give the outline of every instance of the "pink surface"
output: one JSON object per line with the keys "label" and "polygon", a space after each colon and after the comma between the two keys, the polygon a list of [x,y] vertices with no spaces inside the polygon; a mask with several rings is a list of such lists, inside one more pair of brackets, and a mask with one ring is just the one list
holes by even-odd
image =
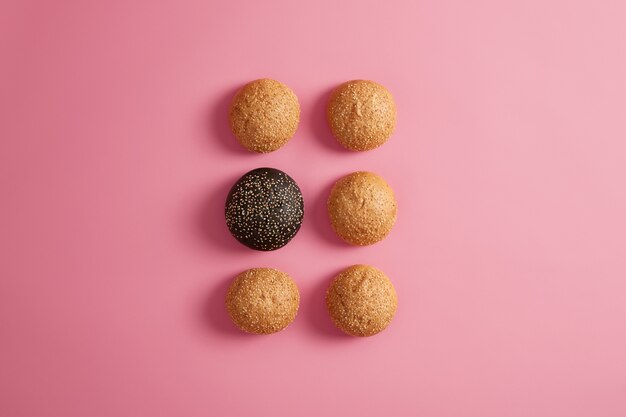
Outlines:
{"label": "pink surface", "polygon": [[[626,55],[626,7],[621,1],[455,1],[349,2],[63,1],[3,1],[0,7],[0,416],[34,416],[285,416],[626,417]],[[244,172],[259,165],[282,168],[300,183],[307,204],[304,228],[288,246],[271,254],[248,251],[229,236],[223,220],[223,203],[229,186]],[[273,77],[293,87],[302,104],[302,122],[295,138],[280,151],[267,155],[249,154],[240,149],[226,127],[227,102],[239,85],[259,77]],[[378,172],[395,188],[399,202],[399,223],[385,242],[366,248],[351,248],[339,242],[328,225],[323,205],[330,186],[338,177],[360,168]],[[391,89],[399,108],[398,127],[392,139],[379,150],[358,154],[343,152],[330,136],[322,114],[329,89],[353,77],[374,79]],[[347,338],[333,328],[323,309],[323,294],[331,276],[352,263],[371,263],[387,272],[397,288],[400,303],[396,319],[384,333],[369,339]],[[245,268],[270,265],[291,273],[302,291],[300,316],[285,332],[267,337],[243,336],[229,322],[221,303],[230,279]]]}

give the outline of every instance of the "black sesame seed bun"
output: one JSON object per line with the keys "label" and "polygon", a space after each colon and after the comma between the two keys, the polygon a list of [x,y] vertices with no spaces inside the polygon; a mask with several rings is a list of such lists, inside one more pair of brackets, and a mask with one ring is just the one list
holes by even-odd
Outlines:
{"label": "black sesame seed bun", "polygon": [[241,243],[255,250],[268,251],[279,249],[288,243],[300,229],[304,214],[304,204],[301,192],[294,180],[284,172],[273,168],[257,168],[243,175],[232,187],[226,201],[225,211],[226,223],[232,235]]}

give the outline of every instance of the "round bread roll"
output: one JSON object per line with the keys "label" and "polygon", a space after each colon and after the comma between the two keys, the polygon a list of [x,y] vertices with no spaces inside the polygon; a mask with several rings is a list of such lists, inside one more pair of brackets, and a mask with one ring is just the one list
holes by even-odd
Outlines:
{"label": "round bread roll", "polygon": [[297,97],[289,87],[277,81],[270,79],[259,79],[244,85],[235,95],[232,101],[229,114],[229,119],[231,130],[242,146],[251,151],[261,153],[266,153],[274,151],[286,144],[294,135],[298,127],[300,115],[300,107]]}
{"label": "round bread roll", "polygon": [[226,306],[231,319],[238,328],[248,333],[261,334],[268,334],[280,331],[289,325],[296,317],[300,301],[299,291],[294,281],[288,274],[272,268],[254,268],[243,272],[235,278],[228,290],[226,298]]}
{"label": "round bread roll", "polygon": [[350,150],[357,151],[365,151],[377,148],[386,142],[395,129],[397,113],[395,103],[391,94],[385,87],[372,81],[362,80],[353,80],[345,83],[336,88],[331,94],[327,109],[327,118],[332,132],[341,145]]}
{"label": "round bread roll", "polygon": [[327,204],[328,211],[332,227],[338,236],[349,244],[363,246],[375,243],[385,238],[394,226],[397,216],[397,204],[393,191],[383,178],[374,173],[361,171],[350,174],[337,181],[331,191]]}
{"label": "round bread roll", "polygon": [[291,177],[282,171],[272,168],[257,168],[243,175],[232,187],[227,198],[225,209],[225,216],[227,225],[232,235],[241,243],[255,250],[268,251],[279,249],[288,243],[298,232],[302,224],[304,213],[304,201],[299,187]]}
{"label": "round bread roll", "polygon": [[355,336],[372,336],[384,330],[391,322],[397,309],[397,297],[394,286],[385,274],[380,270],[374,267],[366,265],[355,265],[346,269],[334,278],[329,287],[326,294],[326,303],[329,314],[334,324],[345,333]]}

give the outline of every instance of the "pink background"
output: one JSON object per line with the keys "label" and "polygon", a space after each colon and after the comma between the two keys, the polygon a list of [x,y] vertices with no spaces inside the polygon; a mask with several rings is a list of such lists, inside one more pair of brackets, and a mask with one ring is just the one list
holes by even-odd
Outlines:
{"label": "pink background", "polygon": [[[0,416],[151,416],[259,416],[626,417],[626,24],[626,7],[622,1],[383,1],[45,1],[3,0],[0,7]],[[307,204],[303,229],[288,246],[271,254],[249,251],[229,236],[222,215],[227,189],[243,172],[261,165],[282,168],[300,183]],[[338,177],[360,168],[378,172],[395,188],[399,202],[399,223],[385,242],[366,248],[351,248],[339,242],[328,226],[324,206],[329,188]],[[258,77],[273,77],[292,87],[300,99],[303,117],[295,139],[269,156],[246,153],[236,144],[226,125],[227,104],[236,88]],[[370,263],[386,271],[397,288],[400,303],[396,319],[384,333],[369,339],[347,338],[333,328],[323,308],[323,294],[331,276],[352,263]],[[397,131],[380,150],[356,154],[340,150],[324,122],[324,105],[331,87],[353,78],[371,78],[390,88],[399,108]],[[264,338],[240,334],[229,321],[221,303],[232,276],[254,266],[273,266],[291,273],[302,291],[301,311],[285,332]]]}

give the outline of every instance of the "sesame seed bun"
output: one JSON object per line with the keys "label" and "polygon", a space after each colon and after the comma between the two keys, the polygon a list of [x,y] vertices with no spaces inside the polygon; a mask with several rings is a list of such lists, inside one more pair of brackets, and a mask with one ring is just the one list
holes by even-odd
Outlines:
{"label": "sesame seed bun", "polygon": [[326,293],[326,305],[330,316],[334,324],[345,333],[355,336],[372,336],[384,330],[391,322],[397,309],[397,297],[395,289],[388,277],[380,270],[374,267],[366,265],[354,265],[344,270],[333,279]]}
{"label": "sesame seed bun", "polygon": [[363,246],[373,244],[382,240],[388,235],[396,222],[397,214],[397,205],[393,190],[382,177],[374,173],[361,171],[350,174],[337,181],[332,189],[327,203],[327,207],[332,227],[338,236],[349,244]]}
{"label": "sesame seed bun", "polygon": [[397,110],[391,93],[383,86],[372,81],[364,80],[353,80],[340,85],[331,94],[327,107],[327,119],[332,132],[340,144],[349,150],[358,151],[365,151],[377,148],[386,142],[395,129]]}
{"label": "sesame seed bun", "polygon": [[282,147],[293,137],[298,127],[300,115],[300,107],[297,97],[289,87],[277,81],[270,79],[259,79],[244,85],[233,97],[229,113],[229,121],[232,132],[243,147],[253,152],[264,153],[272,152]]}
{"label": "sesame seed bun", "polygon": [[300,298],[298,289],[293,279],[287,274],[276,269],[268,268],[254,268],[243,272],[235,278],[228,290],[226,298],[226,305],[229,315],[236,326],[246,332],[256,334],[268,334],[280,331],[289,325],[296,317]]}

